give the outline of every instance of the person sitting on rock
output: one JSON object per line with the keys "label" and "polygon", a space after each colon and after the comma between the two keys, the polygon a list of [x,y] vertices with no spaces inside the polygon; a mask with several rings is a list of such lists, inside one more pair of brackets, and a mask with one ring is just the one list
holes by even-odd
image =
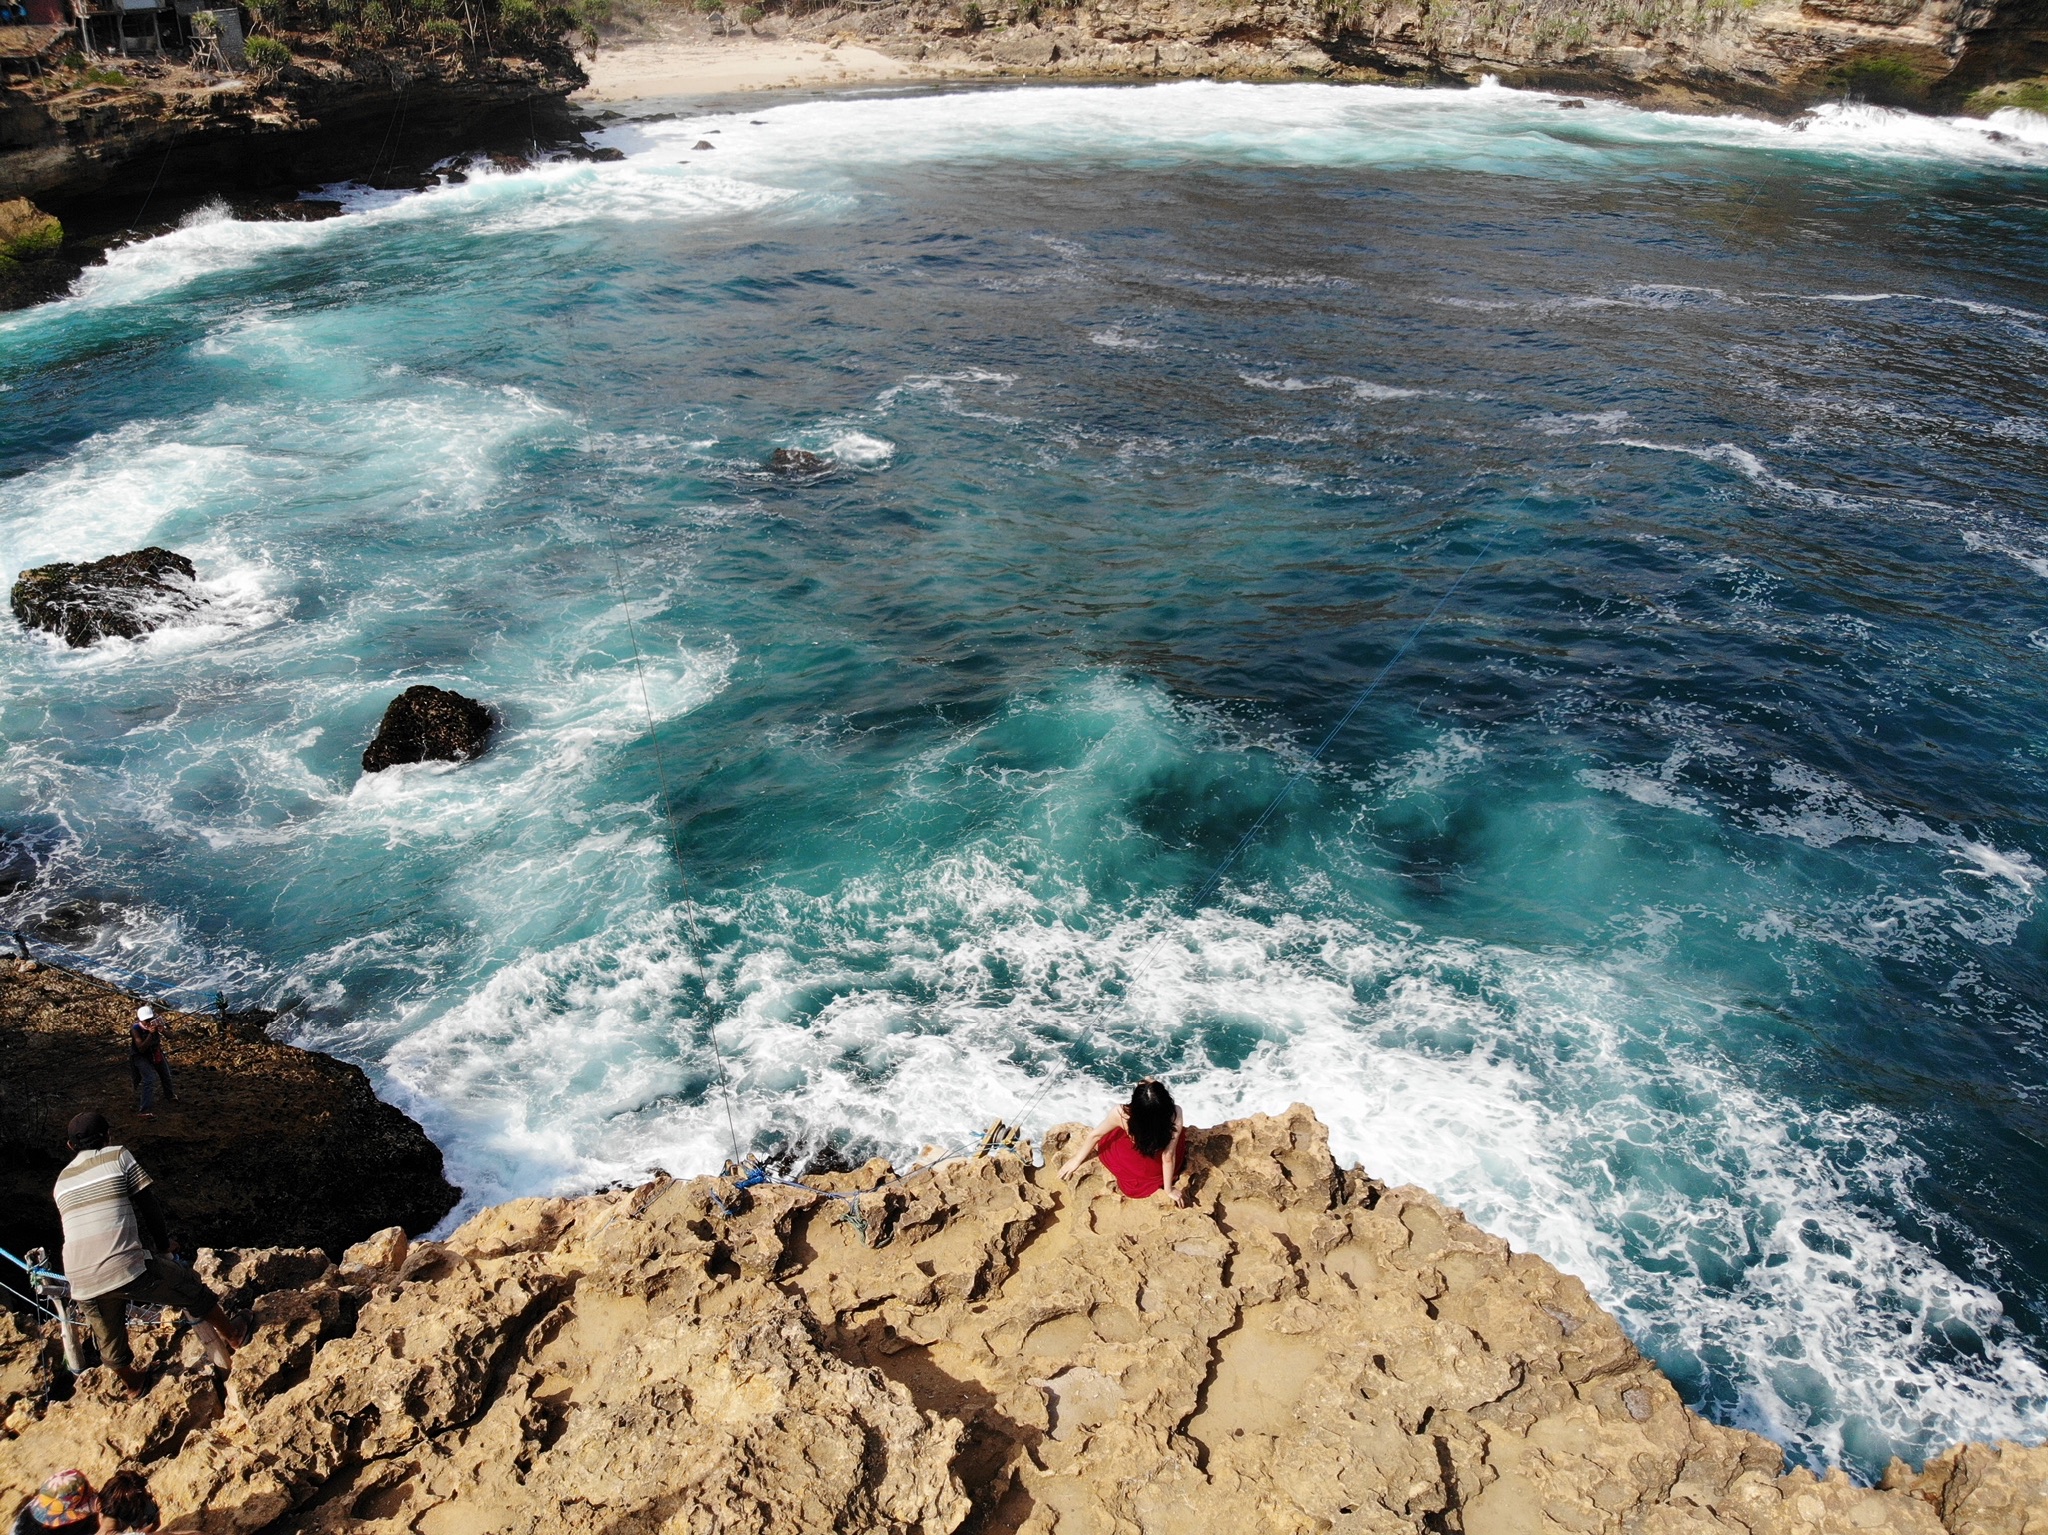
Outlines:
{"label": "person sitting on rock", "polygon": [[100,1535],[148,1535],[157,1530],[161,1521],[161,1512],[143,1476],[137,1472],[125,1470],[118,1473],[100,1488],[98,1498]]}
{"label": "person sitting on rock", "polygon": [[155,1089],[160,1081],[167,1102],[177,1101],[165,1055],[162,1029],[153,1006],[143,1004],[137,1008],[135,1023],[131,1025],[129,1062],[132,1083],[140,1089],[140,1115],[146,1119],[153,1118]]}
{"label": "person sitting on rock", "polygon": [[1187,1205],[1186,1138],[1180,1112],[1166,1086],[1149,1078],[1137,1084],[1127,1105],[1111,1111],[1060,1169],[1062,1178],[1071,1181],[1091,1155],[1098,1155],[1126,1197],[1139,1200],[1165,1189],[1176,1205]]}
{"label": "person sitting on rock", "polygon": [[11,1527],[10,1535],[50,1535],[54,1532],[91,1532],[101,1529],[98,1502],[90,1482],[80,1470],[72,1469],[53,1474],[19,1511]]}
{"label": "person sitting on rock", "polygon": [[[246,1340],[209,1287],[188,1268],[170,1259],[176,1248],[148,1175],[125,1148],[108,1145],[109,1123],[97,1110],[76,1115],[67,1128],[67,1144],[75,1154],[53,1189],[64,1232],[63,1261],[72,1301],[77,1302],[106,1362],[138,1396],[149,1388],[148,1376],[135,1368],[128,1338],[126,1311],[130,1301],[178,1306],[200,1319],[197,1334],[216,1367],[227,1368],[236,1349]],[[152,1245],[144,1246],[140,1228],[146,1224]]]}

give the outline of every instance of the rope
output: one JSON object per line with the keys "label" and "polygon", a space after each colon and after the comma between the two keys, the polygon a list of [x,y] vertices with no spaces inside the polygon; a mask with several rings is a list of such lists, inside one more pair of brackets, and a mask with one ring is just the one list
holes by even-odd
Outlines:
{"label": "rope", "polygon": [[135,218],[131,223],[131,228],[140,222],[154,196],[175,145],[175,141],[166,147],[166,153],[155,178]]}
{"label": "rope", "polygon": [[[680,872],[684,864],[680,834],[676,821],[665,761],[645,679],[644,662],[631,605],[627,599],[622,564],[616,541],[608,538],[607,543],[612,559],[619,603],[625,617],[634,656],[634,666],[656,764],[658,785],[662,799],[672,855]],[[742,1159],[730,1084],[714,1024],[706,1032],[715,1060],[719,1084],[725,1108],[734,1164],[738,1165]]]}
{"label": "rope", "polygon": [[[1496,530],[1444,591],[1426,615],[1332,725],[1305,762],[1289,778],[1202,884],[1189,904],[1196,910],[1214,892],[1237,859],[1251,846],[1298,784],[1317,766],[1358,713],[1491,550],[1501,534]],[[1144,973],[1167,935],[1162,927],[1128,973],[1127,985],[1133,985]],[[1050,1073],[1018,1119],[1028,1119],[1058,1079]],[[1077,1038],[1077,1045],[1097,1032],[1092,1024]]]}
{"label": "rope", "polygon": [[61,1320],[57,1312],[46,1306],[40,1301],[18,1290],[1,1280],[0,1287],[53,1320]]}

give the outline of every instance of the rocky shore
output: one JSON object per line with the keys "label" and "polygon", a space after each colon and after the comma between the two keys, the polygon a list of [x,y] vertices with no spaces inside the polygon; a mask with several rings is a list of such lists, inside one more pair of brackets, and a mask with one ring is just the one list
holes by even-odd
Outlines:
{"label": "rocky shore", "polygon": [[65,1161],[64,1126],[82,1108],[99,1107],[157,1181],[175,1232],[190,1246],[305,1246],[339,1254],[348,1244],[389,1225],[423,1233],[447,1214],[459,1196],[443,1175],[441,1153],[412,1119],[376,1098],[361,1069],[330,1057],[271,1040],[262,1013],[195,1014],[162,1009],[177,1100],[141,1121],[128,1071],[128,1031],[137,999],[94,978],[46,964],[0,960],[0,1244],[17,1253],[38,1245],[58,1253],[61,1237],[49,1191]]}
{"label": "rocky shore", "polygon": [[1513,0],[1091,0],[1076,4],[966,0],[891,0],[876,5],[773,8],[741,29],[723,19],[669,15],[654,39],[636,38],[590,65],[595,94],[616,98],[613,79],[636,74],[631,50],[646,41],[675,50],[686,66],[668,89],[688,91],[688,72],[721,73],[706,46],[718,42],[735,58],[762,44],[856,46],[904,63],[918,77],[1036,78],[1084,81],[1202,77],[1455,85],[1493,75],[1506,85],[1603,94],[1647,106],[1693,111],[1740,109],[1790,116],[1829,99],[1941,111],[1980,110],[2048,97],[2048,89],[1998,92],[1993,85],[2048,74],[2048,18],[2032,0]]}
{"label": "rocky shore", "polygon": [[[2024,1535],[2048,1523],[2048,1449],[1969,1445],[1868,1488],[1784,1468],[1770,1442],[1700,1420],[1572,1277],[1478,1229],[1426,1193],[1337,1167],[1315,1115],[1299,1107],[1198,1132],[1192,1144],[1193,1208],[1125,1201],[1093,1171],[1070,1189],[1023,1151],[952,1160],[896,1180],[883,1163],[795,1187],[699,1177],[573,1200],[523,1200],[482,1213],[441,1243],[385,1234],[330,1266],[318,1253],[211,1254],[206,1272],[256,1313],[258,1332],[224,1382],[205,1368],[194,1339],[154,1327],[140,1356],[164,1372],[139,1403],[89,1371],[68,1401],[48,1400],[52,1344],[17,1331],[0,1343],[0,1384],[11,1437],[0,1441],[0,1496],[18,1498],[53,1467],[78,1465],[95,1479],[139,1463],[178,1531],[979,1532],[1193,1532],[1736,1535]],[[1067,1125],[1047,1137],[1049,1163],[1078,1131]]]}

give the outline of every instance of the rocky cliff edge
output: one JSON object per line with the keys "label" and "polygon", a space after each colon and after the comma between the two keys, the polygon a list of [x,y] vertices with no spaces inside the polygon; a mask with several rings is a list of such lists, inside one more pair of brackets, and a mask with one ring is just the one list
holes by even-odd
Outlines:
{"label": "rocky cliff edge", "polygon": [[235,1242],[316,1246],[337,1254],[367,1234],[392,1224],[423,1232],[444,1218],[460,1196],[444,1177],[442,1154],[418,1124],[376,1096],[365,1074],[352,1064],[268,1038],[266,1013],[195,1014],[160,1006],[177,1102],[158,1104],[155,1119],[141,1120],[129,1071],[129,1027],[139,998],[88,975],[45,964],[0,959],[0,1244],[18,1253],[39,1245],[56,1254],[62,1239],[50,1190],[66,1161],[65,1126],[81,1110],[98,1108],[156,1181],[174,1233],[192,1248]]}
{"label": "rocky cliff edge", "polygon": [[[1337,1168],[1315,1115],[1301,1106],[1196,1133],[1192,1209],[1123,1201],[1094,1169],[1073,1190],[1017,1154],[954,1160],[896,1181],[881,1162],[801,1188],[661,1179],[630,1192],[512,1203],[480,1214],[446,1241],[408,1245],[395,1231],[352,1250],[338,1268],[314,1253],[210,1254],[203,1266],[260,1324],[225,1383],[205,1371],[195,1341],[163,1327],[138,1354],[164,1371],[143,1401],[118,1400],[103,1372],[87,1372],[70,1401],[34,1405],[50,1345],[17,1333],[0,1351],[0,1389],[19,1396],[0,1455],[0,1492],[17,1499],[52,1468],[78,1464],[97,1480],[125,1460],[143,1464],[175,1530],[211,1531],[933,1532],[1137,1535],[1219,1532],[1728,1535],[2031,1535],[2048,1527],[2048,1449],[1967,1446],[1872,1489],[1791,1472],[1768,1441],[1700,1420],[1574,1279],[1475,1227],[1426,1193]],[[1048,1136],[1050,1161],[1077,1131],[1066,1126]]]}

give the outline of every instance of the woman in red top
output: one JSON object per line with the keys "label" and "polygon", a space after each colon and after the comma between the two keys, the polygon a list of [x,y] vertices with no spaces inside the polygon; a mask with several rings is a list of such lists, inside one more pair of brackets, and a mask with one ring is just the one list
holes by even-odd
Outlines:
{"label": "woman in red top", "polygon": [[1181,1115],[1168,1090],[1161,1083],[1149,1079],[1136,1085],[1128,1105],[1111,1111],[1061,1169],[1061,1177],[1071,1181],[1091,1155],[1098,1155],[1126,1197],[1141,1200],[1165,1188],[1176,1205],[1188,1204],[1185,1133]]}

